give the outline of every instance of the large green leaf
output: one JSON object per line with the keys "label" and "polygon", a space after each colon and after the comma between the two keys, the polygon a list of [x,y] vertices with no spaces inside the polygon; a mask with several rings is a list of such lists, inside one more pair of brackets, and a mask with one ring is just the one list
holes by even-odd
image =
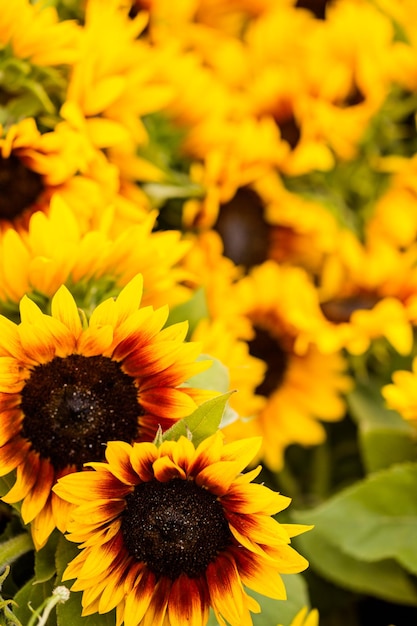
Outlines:
{"label": "large green leaf", "polygon": [[394,464],[417,459],[417,448],[411,425],[402,418],[396,411],[389,410],[385,405],[379,390],[380,386],[377,380],[372,379],[367,386],[357,384],[355,388],[347,397],[350,413],[357,423],[359,428],[359,439],[363,461],[366,469],[370,472],[389,467]]}
{"label": "large green leaf", "polygon": [[417,462],[392,467],[373,474],[367,478],[342,491],[316,508],[292,513],[297,522],[315,524],[311,542],[314,547],[314,537],[321,536],[332,546],[346,555],[363,562],[376,563],[385,559],[392,559],[416,576],[417,572]]}
{"label": "large green leaf", "polygon": [[355,592],[376,597],[388,602],[392,602],[400,604],[417,606],[417,587],[414,580],[393,560],[383,560],[371,563],[362,561],[347,555],[327,539],[326,535],[315,529],[310,532],[299,536],[293,540],[296,549],[308,559],[311,567],[323,578],[345,589]]}
{"label": "large green leaf", "polygon": [[218,429],[224,413],[227,401],[233,392],[230,392],[211,399],[204,403],[199,407],[188,417],[182,419],[164,433],[161,437],[162,441],[169,440],[178,440],[180,436],[187,436],[191,437],[194,444],[196,446],[207,437],[214,434]]}

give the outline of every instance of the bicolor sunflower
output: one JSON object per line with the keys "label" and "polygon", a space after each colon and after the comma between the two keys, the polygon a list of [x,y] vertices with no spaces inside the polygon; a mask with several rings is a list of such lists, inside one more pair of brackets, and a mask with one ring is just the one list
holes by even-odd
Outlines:
{"label": "bicolor sunflower", "polygon": [[300,572],[306,568],[308,562],[291,547],[290,538],[307,530],[307,526],[281,524],[271,517],[288,506],[291,500],[262,485],[251,482],[260,471],[260,467],[248,473],[241,473],[253,456],[260,443],[259,438],[224,444],[222,433],[218,432],[196,446],[186,438],[164,442],[159,448],[151,443],[109,442],[106,451],[106,462],[88,464],[93,471],[80,472],[61,478],[53,490],[62,498],[75,505],[69,525],[67,538],[80,544],[81,551],[64,571],[63,580],[76,579],[71,589],[83,592],[83,614],[104,613],[116,608],[116,625],[142,626],[146,624],[180,626],[186,623],[203,626],[207,623],[209,608],[213,609],[219,624],[235,626],[252,625],[250,611],[259,612],[259,604],[247,594],[244,586],[273,598],[286,599],[285,588],[280,574]]}
{"label": "bicolor sunflower", "polygon": [[159,429],[165,430],[179,419],[193,412],[199,403],[208,397],[208,393],[181,385],[190,377],[206,368],[208,363],[194,362],[200,350],[197,343],[184,343],[188,323],[181,323],[164,328],[169,308],[140,307],[143,277],[139,274],[122,290],[116,299],[109,298],[96,307],[87,324],[82,322],[74,299],[63,285],[51,301],[51,315],[44,314],[32,300],[25,296],[20,303],[21,323],[15,324],[5,317],[0,317],[1,334],[0,355],[0,476],[16,470],[16,481],[3,500],[9,503],[21,502],[21,515],[25,524],[31,523],[32,537],[37,548],[43,546],[55,526],[63,530],[66,520],[66,508],[51,489],[60,476],[80,468],[85,462],[104,459],[104,445],[110,440],[135,441],[151,441]]}
{"label": "bicolor sunflower", "polygon": [[347,364],[340,351],[324,353],[318,347],[319,338],[326,328],[326,321],[320,310],[316,290],[307,273],[301,268],[281,265],[268,261],[252,269],[250,273],[231,288],[227,308],[233,313],[235,327],[245,331],[241,317],[249,324],[246,337],[250,354],[266,363],[265,375],[255,391],[266,399],[265,407],[251,420],[233,423],[225,428],[226,436],[235,439],[260,434],[263,438],[261,454],[266,464],[273,470],[282,469],[285,449],[291,444],[310,446],[320,444],[325,440],[326,432],[322,422],[341,420],[345,413],[344,393],[350,388],[350,380],[346,373]]}

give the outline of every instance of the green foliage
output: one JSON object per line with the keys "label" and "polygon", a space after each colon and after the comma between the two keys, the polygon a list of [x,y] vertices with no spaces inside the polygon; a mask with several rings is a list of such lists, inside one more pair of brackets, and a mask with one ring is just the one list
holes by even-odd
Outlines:
{"label": "green foliage", "polygon": [[417,460],[417,447],[412,426],[407,422],[395,411],[387,409],[379,390],[380,386],[375,379],[370,379],[369,384],[365,385],[358,382],[355,388],[347,397],[350,413],[357,423],[359,428],[359,440],[362,458],[366,470],[370,472],[389,467],[395,463]]}
{"label": "green foliage", "polygon": [[[394,560],[386,560],[375,562],[366,562],[349,556],[328,540],[325,534],[316,526],[311,532],[296,538],[294,542],[295,548],[308,559],[312,568],[325,579],[345,589],[400,604],[417,606],[417,588],[413,579]],[[308,519],[303,515],[297,514],[293,516],[295,520]],[[310,515],[308,521],[311,522]]]}
{"label": "green foliage", "polygon": [[169,325],[187,320],[189,324],[187,338],[189,339],[200,321],[208,317],[208,310],[205,290],[202,288],[196,290],[190,299],[183,303],[173,308],[170,312],[167,323]]}
{"label": "green foliage", "polygon": [[42,67],[33,65],[27,60],[15,58],[10,46],[4,46],[0,51],[0,122],[3,126],[8,127],[24,118],[34,117],[42,130],[51,130],[59,120],[59,110],[65,98],[66,86],[66,70],[62,68]]}
{"label": "green foliage", "polygon": [[[24,625],[28,625],[33,615],[33,610],[36,610],[43,605],[46,599],[51,596],[54,586],[54,581],[53,579],[40,583],[37,582],[35,577],[33,577],[21,588],[14,598],[17,606],[14,608],[14,612],[17,617]],[[48,622],[48,626],[56,626],[56,621],[52,614]]]}
{"label": "green foliage", "polygon": [[207,401],[200,406],[189,416],[179,421],[161,435],[158,441],[160,442],[168,440],[177,440],[182,436],[189,437],[196,447],[202,441],[215,433],[218,429],[224,413],[227,402],[233,392],[231,392],[215,397]]}
{"label": "green foliage", "polygon": [[347,488],[313,509],[292,512],[293,519],[297,522],[315,524],[314,531],[296,540],[299,548],[321,575],[349,589],[386,598],[399,603],[417,605],[417,582],[411,577],[417,575],[417,501],[415,496],[417,488],[417,463],[407,463],[393,466],[375,473]]}

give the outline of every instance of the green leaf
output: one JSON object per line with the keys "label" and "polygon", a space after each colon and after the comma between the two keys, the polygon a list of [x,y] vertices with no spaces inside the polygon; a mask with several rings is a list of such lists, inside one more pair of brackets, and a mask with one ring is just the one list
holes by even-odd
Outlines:
{"label": "green leaf", "polygon": [[[223,394],[228,392],[230,388],[230,378],[228,368],[218,359],[210,355],[202,354],[196,359],[199,361],[207,360],[211,362],[211,366],[204,371],[192,377],[185,382],[186,386],[200,389],[216,391]],[[220,429],[233,422],[238,418],[238,414],[227,403],[220,424]]]}
{"label": "green leaf", "polygon": [[376,381],[372,381],[368,386],[357,384],[355,390],[348,395],[347,399],[351,415],[358,425],[359,429],[359,441],[364,464],[368,472],[372,472],[389,467],[396,463],[417,460],[417,449],[411,425],[396,412],[387,408],[381,395]]}
{"label": "green leaf", "polygon": [[301,535],[293,540],[296,549],[308,559],[311,567],[325,579],[345,589],[366,595],[370,595],[381,599],[386,602],[390,602],[407,605],[417,606],[417,586],[411,577],[393,560],[384,560],[372,563],[365,562],[347,555],[330,542],[325,534],[314,528],[311,532]]}
{"label": "green leaf", "polygon": [[227,393],[230,386],[229,370],[221,361],[211,355],[201,354],[197,359],[197,361],[211,361],[211,366],[206,370],[195,375],[187,380],[186,385],[188,387],[193,387],[202,389],[218,391],[220,393]]}
{"label": "green leaf", "polygon": [[173,308],[170,312],[167,323],[169,325],[187,320],[189,324],[187,338],[189,339],[201,319],[209,317],[206,296],[204,288],[201,288],[196,290],[192,297],[185,302]]}
{"label": "green leaf", "polygon": [[38,583],[45,582],[56,575],[55,555],[58,543],[58,540],[60,535],[58,531],[55,531],[49,538],[45,546],[40,550],[35,553],[35,578]]}
{"label": "green leaf", "polygon": [[20,533],[20,534],[7,540],[0,545],[0,571],[7,565],[11,564],[21,556],[34,549],[32,540],[28,533]]}
{"label": "green leaf", "polygon": [[[35,610],[41,606],[47,598],[51,596],[54,587],[54,583],[53,579],[37,584],[35,577],[26,583],[18,592],[15,596],[14,599],[17,605],[13,610],[13,611],[16,616],[24,625],[29,623],[33,613],[30,607]],[[56,620],[52,614],[48,621],[48,626],[56,626]]]}
{"label": "green leaf", "polygon": [[191,436],[195,446],[208,437],[214,434],[218,429],[222,419],[225,410],[226,404],[233,392],[228,393],[218,396],[209,400],[196,409],[191,415],[181,420],[162,434],[162,441],[171,440],[177,440],[182,436]]}
{"label": "green leaf", "polygon": [[396,465],[374,474],[339,493],[314,509],[291,513],[297,522],[315,524],[315,529],[311,534],[326,537],[326,541],[334,547],[353,559],[374,563],[387,559],[392,559],[416,576],[417,570],[417,464]]}

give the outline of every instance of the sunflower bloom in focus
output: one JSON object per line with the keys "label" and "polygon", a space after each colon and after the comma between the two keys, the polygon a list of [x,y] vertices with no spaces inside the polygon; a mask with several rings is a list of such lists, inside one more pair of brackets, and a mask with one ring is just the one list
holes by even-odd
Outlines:
{"label": "sunflower bloom in focus", "polygon": [[271,517],[288,506],[291,500],[259,484],[251,483],[261,468],[245,474],[241,473],[251,459],[260,443],[259,438],[224,444],[222,433],[218,432],[195,447],[187,438],[164,442],[159,448],[150,443],[109,442],[106,451],[106,462],[89,464],[94,471],[79,472],[62,478],[54,488],[61,497],[76,505],[70,522],[68,540],[82,543],[82,550],[64,571],[64,579],[76,579],[71,589],[83,592],[83,614],[104,613],[116,608],[117,626],[143,626],[147,624],[178,626],[189,624],[205,626],[211,606],[220,625],[240,626],[252,624],[250,611],[260,612],[259,604],[245,592],[244,586],[274,598],[283,599],[287,596],[280,574],[301,572],[308,562],[290,546],[291,537],[311,528],[306,526],[280,524]]}
{"label": "sunflower bloom in focus", "polygon": [[187,330],[187,322],[163,328],[168,315],[168,308],[139,307],[142,293],[142,276],[138,275],[128,283],[116,299],[110,298],[95,308],[87,325],[83,327],[75,301],[66,287],[62,286],[51,300],[51,315],[45,315],[34,302],[25,296],[20,303],[21,323],[15,324],[5,317],[0,316],[0,476],[16,470],[16,482],[2,500],[8,503],[22,502],[21,513],[24,523],[31,523],[32,536],[37,549],[43,546],[54,527],[64,530],[68,508],[50,490],[60,476],[80,468],[88,461],[98,461],[104,459],[104,446],[110,440],[137,441],[151,441],[160,427],[164,431],[179,419],[192,413],[199,402],[207,399],[207,393],[180,385],[208,365],[194,362],[200,350],[197,343],[183,343]]}

